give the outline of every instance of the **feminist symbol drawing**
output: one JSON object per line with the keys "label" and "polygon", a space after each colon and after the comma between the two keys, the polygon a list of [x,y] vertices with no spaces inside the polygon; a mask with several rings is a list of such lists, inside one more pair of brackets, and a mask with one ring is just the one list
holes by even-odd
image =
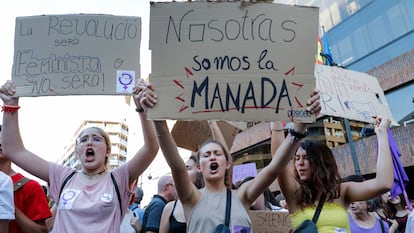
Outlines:
{"label": "feminist symbol drawing", "polygon": [[132,83],[134,79],[133,75],[132,75],[128,72],[122,72],[120,76],[118,78],[119,83],[123,85],[124,90],[128,89],[128,86]]}

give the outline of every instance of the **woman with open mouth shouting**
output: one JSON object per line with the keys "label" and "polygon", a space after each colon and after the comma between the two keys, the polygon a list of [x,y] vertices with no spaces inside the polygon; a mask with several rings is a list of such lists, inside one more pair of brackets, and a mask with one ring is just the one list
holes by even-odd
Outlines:
{"label": "woman with open mouth shouting", "polygon": [[[231,191],[231,186],[226,178],[230,173],[232,166],[232,160],[229,151],[225,145],[213,140],[208,140],[200,145],[198,151],[199,163],[201,172],[204,178],[205,187],[199,190],[191,181],[187,173],[185,165],[177,149],[177,146],[168,128],[166,121],[154,121],[154,123],[160,147],[170,167],[179,198],[182,203],[187,224],[187,232],[196,233],[214,232],[217,226],[225,223],[226,215],[226,206],[231,206],[230,211],[230,218],[229,224],[226,224],[231,232],[253,232],[251,228],[252,224],[247,212],[251,205],[265,190],[275,179],[289,161],[290,153],[295,150],[296,145],[287,140],[283,142],[270,164],[261,170],[259,174],[253,179],[236,191]],[[311,96],[307,103],[309,112],[313,114],[318,114],[320,110],[319,93],[316,89]],[[295,123],[296,130],[304,130],[307,124],[299,123]]]}
{"label": "woman with open mouth shouting", "polygon": [[26,149],[23,143],[19,129],[18,118],[18,97],[15,97],[15,84],[11,81],[7,81],[0,89],[0,97],[3,101],[3,154],[20,167],[50,184],[50,191],[49,196],[56,202],[57,210],[52,232],[56,233],[65,232],[98,232],[119,233],[121,222],[129,203],[129,185],[138,178],[154,159],[159,149],[152,121],[147,120],[146,113],[146,108],[153,105],[151,86],[140,79],[132,92],[144,135],[144,144],[130,161],[110,172],[106,168],[111,155],[111,143],[108,135],[103,129],[96,127],[85,128],[76,139],[75,153],[82,167],[78,170],[51,162],[45,160]]}

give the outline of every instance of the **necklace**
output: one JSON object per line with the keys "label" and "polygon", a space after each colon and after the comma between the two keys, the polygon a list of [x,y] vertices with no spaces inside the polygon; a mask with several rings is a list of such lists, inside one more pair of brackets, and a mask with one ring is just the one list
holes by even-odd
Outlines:
{"label": "necklace", "polygon": [[94,176],[100,175],[106,171],[105,168],[104,170],[98,173],[94,174],[91,175],[86,173],[82,170],[82,173],[90,180],[92,180]]}

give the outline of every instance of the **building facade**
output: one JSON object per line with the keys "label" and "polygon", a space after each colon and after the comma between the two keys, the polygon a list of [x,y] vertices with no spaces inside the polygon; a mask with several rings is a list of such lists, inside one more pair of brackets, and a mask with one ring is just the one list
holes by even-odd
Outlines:
{"label": "building facade", "polygon": [[321,32],[321,36],[327,36],[334,61],[341,66],[351,70],[368,73],[378,79],[384,91],[393,116],[401,124],[413,122],[414,116],[414,19],[414,0],[316,0],[312,1],[298,0],[280,0],[275,2],[282,3],[312,6],[318,6],[320,14],[320,27],[325,29],[325,35]]}
{"label": "building facade", "polygon": [[[401,159],[411,180],[414,178],[414,149],[412,135],[413,127],[408,127],[409,124],[414,122],[414,16],[414,1],[410,0],[294,0],[275,0],[274,3],[292,4],[319,7],[320,18],[319,16],[321,42],[326,36],[335,63],[347,69],[365,73],[377,77],[386,97],[393,116],[400,126],[392,129],[402,154]],[[338,119],[331,120],[329,116],[313,124],[310,131],[312,139],[325,140],[333,151],[343,176],[354,173],[370,176],[374,171],[372,161],[375,161],[376,153],[374,137],[364,136],[367,125],[351,124],[351,140],[358,140],[358,142],[349,143],[344,134],[345,132]],[[270,129],[267,123],[256,123],[252,124],[248,130],[237,135],[231,150],[235,164],[254,162],[259,169],[271,159],[270,150]],[[410,194],[414,195],[414,190],[410,190]],[[326,129],[331,130],[329,136]]]}

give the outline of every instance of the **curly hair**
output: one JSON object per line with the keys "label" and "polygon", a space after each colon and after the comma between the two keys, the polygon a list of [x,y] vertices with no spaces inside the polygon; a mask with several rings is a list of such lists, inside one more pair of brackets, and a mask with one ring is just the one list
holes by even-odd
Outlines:
{"label": "curly hair", "polygon": [[300,188],[297,192],[301,193],[300,197],[298,201],[302,204],[302,208],[309,206],[313,206],[316,201],[319,194],[328,198],[329,201],[340,197],[340,191],[341,177],[340,177],[336,161],[330,148],[325,144],[318,141],[305,140],[298,146],[306,151],[307,156],[311,170],[311,176],[309,180],[301,180],[297,171],[294,169],[295,163],[292,163],[296,181],[300,184]]}

